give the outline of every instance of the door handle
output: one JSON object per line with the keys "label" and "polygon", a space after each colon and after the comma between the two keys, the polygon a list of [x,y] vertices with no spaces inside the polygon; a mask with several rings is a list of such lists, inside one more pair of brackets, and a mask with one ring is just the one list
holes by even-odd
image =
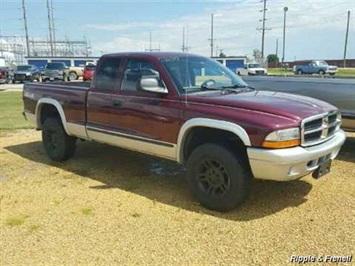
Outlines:
{"label": "door handle", "polygon": [[113,100],[112,105],[115,107],[121,107],[122,105],[122,101],[118,100]]}

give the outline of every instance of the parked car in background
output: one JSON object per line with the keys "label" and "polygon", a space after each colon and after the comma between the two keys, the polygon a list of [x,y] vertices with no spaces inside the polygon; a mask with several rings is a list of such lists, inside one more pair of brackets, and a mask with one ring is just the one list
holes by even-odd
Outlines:
{"label": "parked car in background", "polygon": [[79,67],[74,66],[70,66],[69,69],[69,79],[70,81],[77,80],[81,77],[83,76],[84,67],[82,66],[77,66]]}
{"label": "parked car in background", "polygon": [[6,67],[0,67],[0,84],[2,84],[9,83],[12,79],[12,72],[10,68]]}
{"label": "parked car in background", "polygon": [[250,75],[267,75],[267,70],[260,65],[261,64],[255,63],[248,63],[244,65],[244,68],[237,68],[236,73],[241,76]]}
{"label": "parked car in background", "polygon": [[83,81],[91,81],[93,77],[93,76],[96,66],[92,64],[89,64],[85,66],[83,73]]}
{"label": "parked car in background", "polygon": [[14,72],[13,76],[12,83],[20,82],[22,83],[26,81],[30,81],[31,82],[35,80],[40,81],[41,77],[41,73],[39,69],[36,66],[32,65],[19,65]]}
{"label": "parked car in background", "polygon": [[337,66],[333,66],[329,65],[326,61],[322,60],[314,60],[307,63],[309,64],[303,65],[294,65],[293,67],[293,71],[294,73],[299,75],[306,74],[313,74],[326,75],[324,74],[334,75],[338,71]]}
{"label": "parked car in background", "polygon": [[59,62],[51,62],[46,65],[44,75],[42,78],[43,83],[44,82],[49,81],[60,80],[64,81],[68,80],[69,82],[69,67],[66,66],[65,63]]}

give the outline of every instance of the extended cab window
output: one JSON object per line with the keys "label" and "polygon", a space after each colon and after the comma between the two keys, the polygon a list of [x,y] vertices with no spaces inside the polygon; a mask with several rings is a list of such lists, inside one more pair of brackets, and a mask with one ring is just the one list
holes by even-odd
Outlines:
{"label": "extended cab window", "polygon": [[[139,83],[142,78],[155,78],[161,83],[159,72],[156,69],[152,63],[145,60],[137,59],[129,59],[123,73],[123,77],[122,81],[121,90],[132,91],[138,91],[139,89]],[[164,87],[162,83],[160,87]]]}
{"label": "extended cab window", "polygon": [[114,58],[108,58],[110,59],[105,59],[97,70],[97,73],[95,79],[95,88],[101,90],[114,90],[115,88],[116,82],[118,79],[118,71],[120,63],[120,59]]}

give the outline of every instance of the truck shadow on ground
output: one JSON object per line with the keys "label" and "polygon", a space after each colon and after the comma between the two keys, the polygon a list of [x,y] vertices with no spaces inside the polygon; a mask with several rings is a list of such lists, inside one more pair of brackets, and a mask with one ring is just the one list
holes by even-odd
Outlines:
{"label": "truck shadow on ground", "polygon": [[345,143],[342,147],[336,159],[338,160],[355,163],[355,137],[347,136],[346,142]]}
{"label": "truck shadow on ground", "polygon": [[7,150],[29,160],[71,172],[82,178],[89,178],[98,181],[103,184],[96,186],[91,186],[92,189],[121,189],[161,203],[192,211],[230,220],[247,221],[265,217],[291,207],[296,207],[307,201],[306,197],[312,188],[311,184],[302,180],[289,182],[255,181],[249,200],[237,209],[227,213],[221,213],[208,210],[198,204],[191,196],[185,182],[185,171],[183,167],[173,162],[101,144],[89,142],[78,142],[76,154],[68,162],[58,163],[51,162],[44,152],[41,142],[34,142],[5,147]]}

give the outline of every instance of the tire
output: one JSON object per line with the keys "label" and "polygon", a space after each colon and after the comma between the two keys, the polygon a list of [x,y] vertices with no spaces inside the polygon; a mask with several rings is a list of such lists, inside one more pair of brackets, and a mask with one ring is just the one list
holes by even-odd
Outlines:
{"label": "tire", "polygon": [[252,178],[249,169],[242,160],[238,158],[240,156],[234,154],[226,148],[217,144],[208,143],[199,146],[192,152],[188,159],[187,166],[187,179],[189,187],[194,197],[205,207],[212,210],[221,211],[228,211],[234,209],[248,198],[250,191]]}
{"label": "tire", "polygon": [[59,162],[67,160],[74,154],[76,145],[76,138],[68,135],[66,133],[59,118],[48,117],[44,122],[42,126],[42,142],[47,155],[51,160]]}
{"label": "tire", "polygon": [[325,75],[325,71],[323,70],[321,70],[317,73],[320,73],[318,74],[322,76]]}
{"label": "tire", "polygon": [[297,69],[297,74],[300,75],[304,74],[303,73],[303,71],[299,69],[298,71]]}
{"label": "tire", "polygon": [[78,76],[76,72],[70,72],[68,77],[68,81],[71,81],[79,79],[78,78]]}
{"label": "tire", "polygon": [[12,84],[15,84],[17,82],[14,80],[12,80]]}

